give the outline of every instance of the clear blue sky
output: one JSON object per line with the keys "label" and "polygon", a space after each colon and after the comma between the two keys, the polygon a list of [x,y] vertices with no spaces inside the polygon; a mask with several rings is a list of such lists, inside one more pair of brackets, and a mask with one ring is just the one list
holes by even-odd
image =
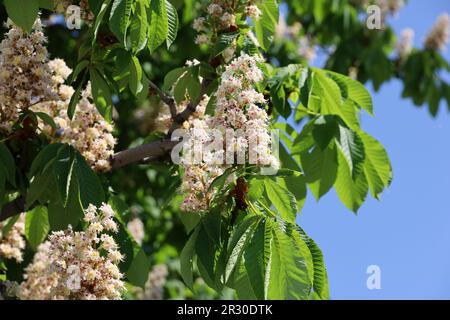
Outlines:
{"label": "clear blue sky", "polygon": [[[354,215],[343,206],[333,191],[318,203],[310,196],[298,222],[320,246],[324,253],[329,275],[331,299],[450,299],[450,114],[442,109],[437,119],[432,119],[425,108],[417,109],[409,101],[401,99],[401,84],[395,80],[384,86],[379,93],[374,93],[375,117],[363,116],[363,128],[382,142],[388,151],[394,170],[394,182],[379,202],[371,199],[362,207],[358,216]],[[416,32],[416,45],[420,45],[439,14],[445,11],[450,14],[450,0],[412,0],[392,22],[398,35],[403,28],[412,27]],[[366,286],[367,275],[366,270],[369,265],[378,265],[381,269],[381,290],[368,290]],[[450,45],[444,55],[450,61]]]}

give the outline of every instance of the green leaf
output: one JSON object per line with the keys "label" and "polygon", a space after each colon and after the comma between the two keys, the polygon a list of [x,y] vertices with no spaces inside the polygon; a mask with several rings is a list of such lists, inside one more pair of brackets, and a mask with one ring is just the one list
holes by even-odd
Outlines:
{"label": "green leaf", "polygon": [[126,47],[126,38],[128,25],[129,23],[133,0],[114,0],[112,5],[111,10],[109,21],[109,27],[112,32],[123,46]]}
{"label": "green leaf", "polygon": [[169,91],[173,86],[189,69],[188,67],[180,67],[182,68],[178,68],[174,69],[167,73],[164,79],[164,83],[162,89],[166,91]]}
{"label": "green leaf", "polygon": [[83,208],[81,202],[79,189],[80,187],[78,182],[76,178],[73,174],[70,180],[70,186],[67,199],[66,206],[63,206],[62,202],[54,200],[49,202],[48,209],[48,213],[50,226],[52,231],[66,230],[70,224],[74,228],[76,228],[82,220],[84,213]]}
{"label": "green leaf", "polygon": [[0,209],[1,209],[3,204],[4,198],[6,191],[5,189],[6,185],[6,170],[4,167],[0,167]]}
{"label": "green leaf", "polygon": [[306,245],[297,233],[286,225],[281,223],[273,223],[272,233],[270,265],[267,299],[272,300],[291,300],[308,299],[312,287],[313,279],[311,275],[313,272],[313,265],[311,253]]}
{"label": "green leaf", "polygon": [[35,112],[35,115],[40,118],[43,122],[51,127],[52,127],[53,130],[57,130],[58,128],[52,117],[51,117],[47,114],[43,112]]}
{"label": "green leaf", "polygon": [[170,2],[166,0],[167,15],[168,21],[168,30],[166,42],[167,44],[167,48],[171,48],[170,47],[174,42],[177,36],[178,30],[178,26],[179,22],[178,19],[178,14],[176,9]]}
{"label": "green leaf", "polygon": [[133,56],[131,61],[130,68],[131,71],[130,80],[129,86],[132,93],[136,96],[141,92],[143,88],[142,81],[143,72],[138,58],[134,56]]}
{"label": "green leaf", "polygon": [[339,124],[339,137],[337,141],[338,148],[342,151],[342,153],[347,161],[352,177],[356,177],[362,170],[362,164],[364,160],[365,154],[363,142],[357,133],[350,129]]}
{"label": "green leaf", "polygon": [[93,68],[90,68],[91,89],[94,102],[98,111],[107,121],[111,121],[112,117],[112,104],[113,106],[110,88],[105,80],[97,70]]}
{"label": "green leaf", "polygon": [[39,172],[37,171],[42,171],[46,165],[48,165],[51,161],[51,160],[55,158],[60,148],[62,148],[64,145],[57,143],[55,144],[51,144],[42,149],[39,153],[34,160],[32,164],[29,172],[29,176],[30,178],[34,176]]}
{"label": "green leaf", "polygon": [[168,35],[168,18],[166,6],[166,0],[151,0],[151,7],[148,12],[147,16],[149,20],[149,25],[148,46],[151,54],[167,39]]}
{"label": "green leaf", "polygon": [[54,172],[54,176],[56,180],[56,185],[58,190],[60,199],[64,207],[66,206],[70,188],[73,169],[75,161],[75,154],[74,150],[70,147],[66,145],[59,150],[52,167]]}
{"label": "green leaf", "polygon": [[258,19],[253,21],[257,38],[260,45],[264,50],[268,50],[273,40],[273,36],[279,19],[279,15],[278,4],[276,0],[262,0],[262,2],[257,4],[262,13],[261,17]]}
{"label": "green leaf", "polygon": [[317,245],[300,227],[296,227],[297,233],[298,231],[301,237],[308,247],[311,253],[313,261],[314,267],[313,295],[314,299],[326,300],[330,299],[329,295],[329,291],[328,278],[324,260],[323,255],[320,249]]}
{"label": "green leaf", "polygon": [[325,71],[339,86],[341,88],[342,96],[346,98],[350,99],[356,103],[360,107],[364,109],[371,115],[373,115],[373,103],[372,98],[370,94],[366,88],[359,82],[349,77],[330,71]]}
{"label": "green leaf", "polygon": [[364,164],[364,170],[368,184],[371,190],[372,196],[378,199],[385,188],[389,186],[392,180],[392,169],[389,158],[385,149],[377,140],[364,132],[360,132],[360,136],[364,144],[366,157]]}
{"label": "green leaf", "polygon": [[[95,43],[100,26],[106,13],[107,12],[112,0],[107,0],[103,1],[99,1],[98,4],[98,13],[96,13],[96,16],[95,21],[93,27],[93,33],[92,44],[94,44]],[[95,12],[94,7],[90,6],[92,8],[93,12]]]}
{"label": "green leaf", "polygon": [[231,46],[233,42],[237,39],[241,32],[237,31],[236,32],[226,33],[220,35],[219,38],[216,43],[214,50],[214,55],[216,56],[220,54],[226,49]]}
{"label": "green leaf", "polygon": [[201,85],[199,79],[193,73],[191,69],[190,71],[185,73],[178,81],[174,89],[174,97],[177,103],[181,102],[187,98],[186,94],[189,94],[189,98],[193,101],[197,101],[200,95]]}
{"label": "green leaf", "polygon": [[270,201],[280,214],[283,219],[288,222],[295,223],[296,215],[298,211],[297,203],[295,198],[291,192],[282,186],[278,184],[273,180],[269,179],[265,179],[264,183],[266,192]]}
{"label": "green leaf", "polygon": [[78,85],[75,91],[70,100],[68,107],[67,114],[70,120],[73,120],[73,118],[75,114],[77,105],[78,105],[80,99],[84,84],[84,81],[81,81]]}
{"label": "green leaf", "polygon": [[28,242],[34,250],[45,240],[50,229],[48,217],[48,212],[46,206],[39,206],[26,213],[25,230],[25,235]]}
{"label": "green leaf", "polygon": [[6,180],[11,183],[11,185],[15,186],[16,184],[16,168],[14,159],[11,153],[7,147],[2,143],[0,143],[0,165],[4,167],[5,168]]}
{"label": "green leaf", "polygon": [[355,179],[353,179],[351,170],[349,166],[348,161],[345,156],[342,150],[338,148],[338,169],[337,176],[335,184],[335,188],[338,196],[347,208],[356,213],[364,202],[366,198],[368,191],[368,186],[366,177],[363,172],[357,175]]}
{"label": "green leaf", "polygon": [[15,224],[19,219],[20,217],[20,215],[15,215],[7,220],[2,229],[2,237],[5,238],[11,230]]}
{"label": "green leaf", "polygon": [[39,0],[39,8],[41,8],[49,10],[54,10],[55,6],[55,0]]}
{"label": "green leaf", "polygon": [[144,49],[147,43],[148,26],[146,4],[144,0],[138,0],[136,6],[136,10],[134,14],[131,22],[130,31],[130,37],[131,45],[133,52],[137,53]]}
{"label": "green leaf", "polygon": [[227,283],[232,279],[233,274],[240,263],[243,252],[251,236],[258,224],[261,218],[257,216],[247,216],[240,222],[236,225],[231,235],[227,250],[228,254],[228,260],[226,264],[224,278],[224,282]]}
{"label": "green leaf", "polygon": [[192,289],[193,285],[193,259],[198,235],[200,228],[196,228],[191,235],[185,246],[181,252],[180,257],[180,271],[182,278],[187,286]]}
{"label": "green leaf", "polygon": [[321,150],[318,146],[311,153],[303,153],[301,156],[301,161],[307,183],[310,189],[317,201],[329,191],[335,182],[337,174],[337,166],[336,151],[334,145],[332,145],[324,150]]}
{"label": "green leaf", "polygon": [[67,81],[70,84],[77,80],[78,76],[89,66],[90,62],[87,60],[82,60],[82,61],[78,63],[70,75]]}
{"label": "green leaf", "polygon": [[257,226],[254,232],[252,233],[251,238],[245,249],[244,256],[244,262],[246,271],[247,271],[250,284],[257,299],[262,300],[266,298],[267,288],[266,278],[270,259],[270,243],[272,239],[271,234],[271,230],[268,226],[265,221],[261,221]]}
{"label": "green leaf", "polygon": [[39,8],[39,1],[35,0],[4,0],[3,2],[6,8],[7,13],[9,17],[15,24],[21,28],[26,32],[30,32],[38,16]]}
{"label": "green leaf", "polygon": [[206,284],[217,291],[219,291],[222,289],[222,285],[216,280],[216,253],[217,247],[213,240],[209,237],[207,228],[202,224],[198,233],[196,245],[195,250],[197,257],[197,264],[200,274],[204,280]]}
{"label": "green leaf", "polygon": [[125,274],[128,281],[132,284],[139,287],[144,288],[147,281],[149,272],[151,265],[149,259],[142,248],[136,246],[134,250],[136,252],[133,259],[131,265]]}
{"label": "green leaf", "polygon": [[75,162],[74,171],[78,180],[80,187],[80,199],[84,208],[87,208],[90,203],[98,207],[105,201],[105,196],[102,185],[100,180],[96,174],[86,162],[82,155],[76,152],[75,158]]}

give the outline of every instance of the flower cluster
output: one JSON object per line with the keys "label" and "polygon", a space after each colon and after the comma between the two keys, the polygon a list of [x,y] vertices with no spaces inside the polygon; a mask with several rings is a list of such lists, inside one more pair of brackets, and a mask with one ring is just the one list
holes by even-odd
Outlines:
{"label": "flower cluster", "polygon": [[[210,188],[212,182],[224,172],[235,159],[236,154],[245,158],[238,164],[249,163],[261,166],[269,166],[278,167],[278,160],[272,155],[268,116],[266,112],[262,107],[266,102],[263,95],[254,89],[254,85],[263,80],[263,75],[257,64],[262,61],[257,57],[243,54],[226,66],[221,76],[221,80],[215,96],[216,100],[216,110],[214,116],[195,119],[188,122],[189,138],[184,142],[183,157],[181,162],[184,170],[181,192],[186,195],[181,208],[186,211],[207,211],[216,191]],[[226,136],[226,143],[205,152],[204,146],[214,143],[217,131],[222,137]],[[232,136],[228,137],[231,130]]]}
{"label": "flower cluster", "polygon": [[[228,129],[232,129],[236,131],[241,131],[245,133],[245,137],[238,137],[234,138],[234,145],[231,150],[247,149],[250,158],[254,153],[255,159],[247,159],[253,164],[264,166],[278,166],[278,161],[273,155],[270,147],[271,143],[271,137],[269,129],[269,120],[268,115],[263,107],[266,101],[263,95],[255,90],[253,86],[257,83],[263,80],[263,74],[257,64],[262,60],[255,56],[250,56],[246,54],[242,54],[225,67],[225,70],[221,76],[221,81],[218,89],[216,93],[217,105],[212,127],[218,128],[224,132]],[[227,151],[231,149],[227,146]]]}
{"label": "flower cluster", "polygon": [[407,28],[409,29],[404,29],[401,34],[401,36],[396,46],[397,53],[399,57],[401,60],[405,60],[410,54],[413,48],[414,40],[415,33],[413,29]]}
{"label": "flower cluster", "polygon": [[143,241],[145,236],[144,223],[139,218],[135,218],[127,223],[127,228],[131,235],[137,243],[141,245]]}
{"label": "flower cluster", "polygon": [[53,132],[53,129],[48,125],[41,123],[41,127],[49,136],[55,136],[55,141],[70,144],[81,153],[94,170],[99,171],[107,171],[110,167],[110,158],[114,153],[114,148],[116,141],[112,134],[113,130],[113,126],[104,120],[93,103],[89,84],[82,93],[73,118],[71,121],[67,114],[68,106],[71,98],[74,93],[74,88],[63,84],[72,71],[62,59],[55,59],[48,63],[51,72],[53,89],[59,96],[57,100],[38,104],[31,109],[36,112],[44,112],[51,116],[59,128],[57,132]]}
{"label": "flower cluster", "polygon": [[68,15],[70,11],[68,9],[70,6],[75,5],[79,6],[80,10],[80,17],[83,21],[89,25],[91,25],[95,19],[95,15],[94,14],[90,9],[88,0],[72,1],[74,0],[61,0],[63,1],[59,1],[55,9],[56,12],[61,14]]}
{"label": "flower cluster", "polygon": [[[173,123],[173,119],[171,115],[169,105],[162,103],[160,109],[159,113],[155,121],[155,126],[157,131],[164,133],[168,133],[168,132],[171,127]],[[209,97],[206,95],[204,95],[196,107],[195,111],[188,119],[183,125],[184,128],[189,128],[190,124],[188,124],[194,120],[192,119],[202,118],[205,113],[206,107],[209,101]],[[176,105],[176,110],[178,114],[185,110],[188,106],[190,100],[185,100]]]}
{"label": "flower cluster", "polygon": [[450,33],[450,18],[448,14],[444,13],[438,18],[432,29],[425,39],[425,48],[432,50],[443,50],[446,46],[448,42]]}
{"label": "flower cluster", "polygon": [[8,20],[7,25],[10,29],[7,33],[5,38],[0,45],[0,93],[0,131],[10,133],[14,124],[16,123],[22,113],[27,110],[34,104],[41,101],[53,100],[55,97],[52,87],[51,73],[48,64],[48,54],[45,46],[46,40],[42,30],[41,22],[38,18],[35,23],[32,32],[28,34]]}
{"label": "flower cluster", "polygon": [[139,300],[162,300],[164,292],[164,286],[166,283],[168,272],[167,266],[165,264],[161,264],[153,267],[149,275],[143,291],[142,289],[138,290],[136,295]]}
{"label": "flower cluster", "polygon": [[212,38],[216,38],[221,32],[232,31],[236,26],[238,17],[242,17],[242,20],[245,21],[245,17],[249,17],[253,19],[259,19],[262,13],[260,9],[255,4],[256,0],[239,0],[235,1],[219,0],[215,0],[206,7],[206,16],[195,19],[193,23],[193,27],[198,33],[195,42],[198,44],[210,44]]}
{"label": "flower cluster", "polygon": [[123,276],[119,270],[118,265],[123,258],[115,241],[109,233],[117,233],[117,226],[113,218],[115,214],[109,205],[103,204],[100,208],[90,205],[85,211],[84,219],[87,224],[86,231],[75,231],[69,226],[69,230],[54,232],[49,236],[49,240],[40,245],[32,263],[25,269],[24,280],[17,291],[20,299],[58,300],[63,299],[85,300],[106,299],[120,299],[124,290]]}
{"label": "flower cluster", "polygon": [[0,257],[7,259],[13,259],[19,262],[23,262],[23,251],[26,245],[24,237],[25,227],[25,218],[23,213],[5,236],[3,233],[7,222],[0,222]]}
{"label": "flower cluster", "polygon": [[287,25],[286,20],[281,17],[276,28],[276,38],[283,40],[287,38],[297,43],[297,53],[300,57],[308,62],[312,62],[317,56],[316,49],[313,40],[310,36],[306,35],[301,35],[302,26],[300,22],[295,22],[291,25]]}

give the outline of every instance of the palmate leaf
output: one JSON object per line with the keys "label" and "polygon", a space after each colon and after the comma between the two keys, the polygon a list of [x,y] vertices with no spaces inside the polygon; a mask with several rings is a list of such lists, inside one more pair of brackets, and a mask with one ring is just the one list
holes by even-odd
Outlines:
{"label": "palmate leaf", "polygon": [[147,11],[147,16],[149,25],[148,38],[148,46],[151,53],[163,43],[167,39],[169,30],[168,21],[168,17],[166,5],[166,0],[151,0],[151,4]]}
{"label": "palmate leaf", "polygon": [[309,249],[312,257],[314,268],[314,275],[313,288],[312,299],[317,300],[329,300],[329,292],[328,277],[323,256],[322,252],[318,246],[300,227],[296,226],[295,229],[300,235],[303,241],[305,242]]}
{"label": "palmate leaf", "polygon": [[292,193],[288,190],[282,186],[271,179],[264,179],[265,188],[268,198],[284,220],[291,223],[295,223],[296,215],[298,211],[297,203],[296,199]]}
{"label": "palmate leaf", "polygon": [[48,217],[48,209],[44,206],[38,206],[30,211],[26,213],[25,228],[25,235],[28,242],[34,250],[45,240],[50,229]]}
{"label": "palmate leaf", "polygon": [[107,121],[111,121],[112,117],[112,105],[113,105],[112,101],[111,90],[108,84],[102,75],[98,70],[94,68],[89,69],[90,73],[91,87],[93,99],[96,107],[99,112]]}
{"label": "palmate leaf", "polygon": [[9,17],[15,24],[21,28],[26,32],[30,32],[38,16],[39,6],[39,1],[35,0],[4,0],[3,2],[6,8]]}
{"label": "palmate leaf", "polygon": [[27,207],[32,206],[36,202],[43,204],[48,204],[48,212],[50,225],[52,230],[61,230],[66,228],[70,223],[74,228],[79,224],[83,216],[83,209],[92,204],[99,206],[105,199],[102,186],[98,178],[79,153],[74,148],[67,145],[59,144],[50,145],[43,149],[33,161],[30,172],[31,183],[27,193]]}
{"label": "palmate leaf", "polygon": [[111,11],[109,21],[109,27],[112,32],[123,46],[126,47],[126,41],[127,31],[130,19],[131,12],[133,3],[133,0],[114,0],[111,7]]}
{"label": "palmate leaf", "polygon": [[0,166],[4,168],[5,170],[5,182],[7,181],[13,186],[17,185],[16,184],[16,167],[14,159],[11,153],[4,143],[0,143]]}
{"label": "palmate leaf", "polygon": [[256,216],[247,216],[236,226],[230,238],[227,250],[228,252],[228,260],[225,268],[225,272],[224,277],[225,283],[229,283],[234,271],[240,264],[243,251],[247,244],[260,220],[260,217]]}
{"label": "palmate leaf", "polygon": [[385,188],[389,186],[392,180],[392,169],[390,161],[386,151],[380,142],[366,133],[360,131],[360,135],[364,144],[365,150],[364,172],[373,197],[378,199]]}
{"label": "palmate leaf", "polygon": [[196,245],[199,229],[200,228],[196,228],[191,235],[189,239],[184,247],[181,252],[180,257],[180,272],[183,280],[188,287],[192,289],[193,285],[193,266],[194,260],[193,262],[195,251],[195,243]]}
{"label": "palmate leaf", "polygon": [[272,223],[272,237],[270,249],[271,254],[270,259],[269,278],[268,282],[267,299],[272,300],[304,300],[309,298],[313,283],[313,265],[311,253],[305,243],[298,234],[294,234],[292,228],[282,222],[276,223],[268,220],[268,223]]}
{"label": "palmate leaf", "polygon": [[267,294],[269,282],[270,279],[268,278],[270,265],[270,248],[272,239],[271,234],[272,230],[271,225],[264,220],[259,222],[250,239],[244,253],[244,259],[243,263],[248,274],[248,278],[253,292],[256,297],[261,300],[267,298]]}
{"label": "palmate leaf", "polygon": [[337,115],[351,128],[358,130],[359,126],[358,113],[359,111],[355,104],[350,100],[346,100],[344,96],[341,93],[341,89],[337,83],[323,70],[312,68],[312,72],[310,78],[311,85],[308,98],[308,109],[310,109],[314,112],[323,115]]}
{"label": "palmate leaf", "polygon": [[318,200],[330,190],[336,179],[337,173],[337,169],[336,149],[333,143],[323,151],[318,147],[314,148],[311,152],[306,152],[301,154],[301,163],[309,188],[317,200]]}
{"label": "palmate leaf", "polygon": [[342,153],[347,161],[352,177],[356,177],[362,170],[362,164],[364,160],[365,156],[364,144],[363,144],[362,140],[356,132],[342,125],[339,125],[339,136],[337,140],[337,144]]}
{"label": "palmate leaf", "polygon": [[336,181],[334,185],[338,196],[345,206],[353,212],[357,213],[359,209],[364,202],[367,196],[368,192],[368,186],[366,177],[364,171],[358,174],[354,180],[352,176],[352,172],[350,168],[347,160],[341,149],[338,149],[338,171]]}
{"label": "palmate leaf", "polygon": [[372,98],[370,94],[366,88],[359,82],[351,78],[338,73],[326,70],[326,74],[330,76],[338,85],[340,87],[342,96],[346,99],[349,99],[356,103],[359,107],[365,109],[369,114],[373,115],[373,103]]}
{"label": "palmate leaf", "polygon": [[148,25],[146,4],[146,0],[138,0],[136,4],[136,9],[132,18],[130,28],[130,39],[131,47],[134,53],[137,53],[144,49],[147,43]]}
{"label": "palmate leaf", "polygon": [[278,23],[279,17],[279,13],[278,4],[276,0],[261,0],[263,1],[257,4],[262,13],[261,18],[253,20],[256,34],[259,44],[265,51],[269,48],[272,42],[275,30]]}
{"label": "palmate leaf", "polygon": [[178,15],[176,8],[168,1],[166,0],[167,15],[168,21],[168,29],[167,36],[166,40],[167,48],[170,48],[172,44],[173,44],[177,36],[179,24]]}

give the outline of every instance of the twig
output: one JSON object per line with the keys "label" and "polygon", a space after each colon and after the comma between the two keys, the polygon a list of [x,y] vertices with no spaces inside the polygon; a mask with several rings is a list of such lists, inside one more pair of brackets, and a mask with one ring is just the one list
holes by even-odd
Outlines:
{"label": "twig", "polygon": [[176,104],[174,98],[168,95],[161,90],[155,83],[150,80],[149,81],[149,85],[152,89],[156,91],[160,97],[161,100],[169,106],[170,111],[172,118],[175,118],[177,114]]}

